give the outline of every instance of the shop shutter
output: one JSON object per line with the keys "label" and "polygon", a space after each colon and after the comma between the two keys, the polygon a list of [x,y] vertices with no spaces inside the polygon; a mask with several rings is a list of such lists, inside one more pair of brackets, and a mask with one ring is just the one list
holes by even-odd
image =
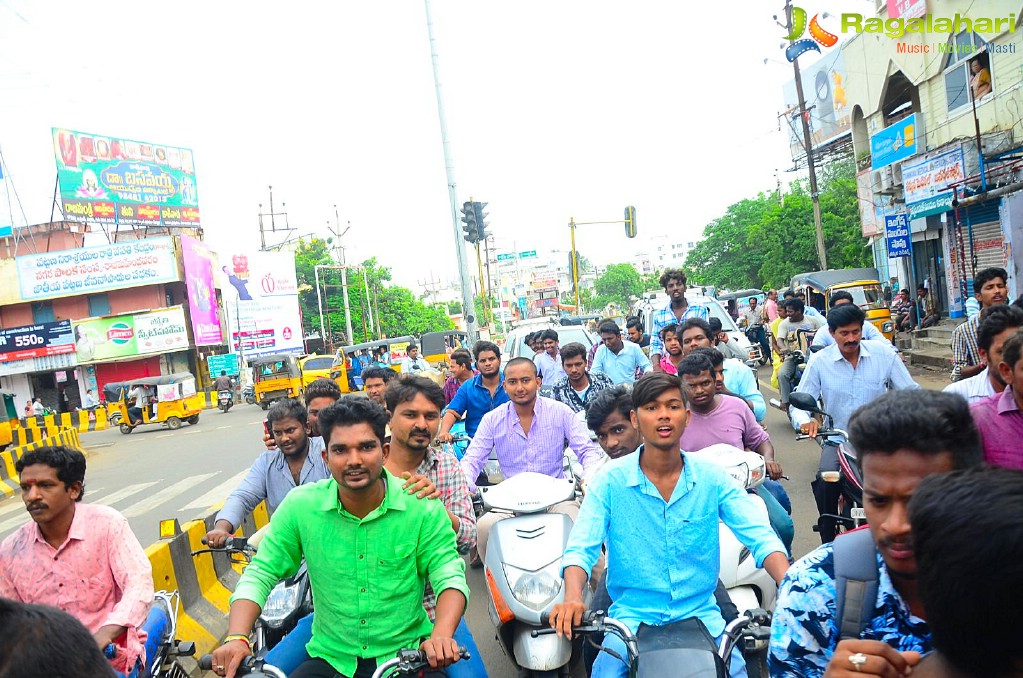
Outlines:
{"label": "shop shutter", "polygon": [[1004,236],[999,221],[973,225],[973,247],[976,258],[976,272],[991,267],[997,267],[1004,268],[1006,263]]}
{"label": "shop shutter", "polygon": [[103,363],[96,364],[96,379],[100,392],[105,384],[112,382],[125,381],[137,378],[157,376],[161,375],[160,358],[156,356],[137,360]]}

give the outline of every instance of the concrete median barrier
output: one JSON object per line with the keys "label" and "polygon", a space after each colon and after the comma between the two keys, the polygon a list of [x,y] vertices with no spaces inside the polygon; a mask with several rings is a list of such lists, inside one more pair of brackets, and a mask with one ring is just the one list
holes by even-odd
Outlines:
{"label": "concrete median barrier", "polygon": [[[236,585],[242,568],[233,564],[227,554],[219,553],[191,555],[192,551],[205,548],[201,541],[212,525],[220,506],[214,506],[199,519],[190,521],[181,526],[181,533],[151,545],[145,550],[152,566],[155,589],[178,590],[182,606],[178,627],[178,639],[196,643],[196,657],[212,652],[226,634],[229,608],[229,598]],[[270,521],[264,504],[260,504],[253,512],[245,517],[239,530],[240,535],[249,536]]]}

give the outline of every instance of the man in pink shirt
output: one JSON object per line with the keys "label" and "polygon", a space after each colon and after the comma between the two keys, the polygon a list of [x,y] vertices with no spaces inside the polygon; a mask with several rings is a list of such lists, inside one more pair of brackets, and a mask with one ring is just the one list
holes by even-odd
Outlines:
{"label": "man in pink shirt", "polygon": [[766,295],[765,310],[767,317],[769,323],[778,318],[779,314],[777,300],[778,292],[774,289],[770,289]]}
{"label": "man in pink shirt", "polygon": [[1003,345],[1001,362],[997,365],[1002,381],[1007,385],[1004,391],[972,405],[971,412],[983,444],[985,460],[989,465],[1015,469],[1023,469],[1023,446],[1020,442],[1023,437],[1023,328],[1010,336]]}
{"label": "man in pink shirt", "polygon": [[42,604],[58,608],[79,620],[92,634],[99,648],[115,645],[113,668],[127,675],[145,661],[144,648],[147,633],[141,629],[147,617],[154,590],[150,563],[124,517],[109,507],[80,503],[84,493],[85,457],[80,451],[61,446],[48,446],[26,453],[16,464],[23,500],[32,520],[4,540],[0,547],[0,596],[25,603]]}

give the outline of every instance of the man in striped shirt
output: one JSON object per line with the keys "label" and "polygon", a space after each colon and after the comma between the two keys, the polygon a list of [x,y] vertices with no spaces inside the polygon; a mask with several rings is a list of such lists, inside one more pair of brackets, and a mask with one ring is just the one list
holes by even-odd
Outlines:
{"label": "man in striped shirt", "polygon": [[709,310],[706,306],[700,305],[689,306],[685,296],[687,285],[687,279],[684,273],[678,269],[667,269],[661,276],[659,281],[670,299],[669,305],[653,313],[653,325],[651,331],[651,340],[649,356],[654,372],[661,372],[661,360],[664,356],[665,349],[660,334],[661,329],[671,324],[681,324],[684,320],[694,317],[709,320]]}

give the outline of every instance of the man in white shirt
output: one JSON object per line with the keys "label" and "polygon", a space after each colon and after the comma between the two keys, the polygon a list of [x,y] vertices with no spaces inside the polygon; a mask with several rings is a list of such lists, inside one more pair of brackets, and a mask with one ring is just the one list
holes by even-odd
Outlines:
{"label": "man in white shirt", "polygon": [[419,350],[416,344],[410,343],[406,350],[407,357],[403,359],[401,368],[403,374],[417,374],[430,369],[430,365],[423,357],[419,355]]}
{"label": "man in white shirt", "polygon": [[943,390],[961,395],[971,404],[1002,392],[1006,386],[997,369],[991,370],[990,365],[997,366],[1001,361],[1004,342],[1023,326],[1023,310],[1013,305],[997,305],[987,308],[982,312],[977,332],[977,340],[980,357],[985,367],[982,372],[972,377],[948,384]]}
{"label": "man in white shirt", "polygon": [[552,386],[567,376],[563,368],[559,347],[559,335],[554,329],[543,330],[541,338],[543,350],[533,356],[533,361],[545,384]]}

